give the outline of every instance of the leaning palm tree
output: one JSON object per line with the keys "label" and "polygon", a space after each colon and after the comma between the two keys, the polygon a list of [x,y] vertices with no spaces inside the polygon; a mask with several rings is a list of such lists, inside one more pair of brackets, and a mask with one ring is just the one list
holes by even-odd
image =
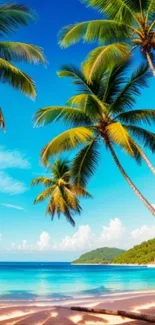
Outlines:
{"label": "leaning palm tree", "polygon": [[70,164],[65,160],[60,159],[56,160],[53,166],[51,166],[51,176],[45,176],[35,178],[32,182],[32,185],[36,185],[41,184],[47,188],[36,198],[34,202],[35,204],[43,201],[49,198],[49,201],[47,209],[47,214],[51,215],[52,221],[56,213],[59,218],[62,213],[70,223],[74,226],[75,222],[73,218],[74,214],[76,213],[80,214],[81,210],[78,197],[92,197],[84,188],[80,186],[76,186],[73,182],[70,171]]}
{"label": "leaning palm tree", "polygon": [[60,34],[60,45],[63,47],[67,47],[83,39],[84,41],[91,42],[98,41],[103,44],[107,44],[99,47],[94,50],[89,54],[85,68],[86,69],[87,77],[91,80],[93,74],[105,69],[105,65],[110,64],[112,60],[115,61],[119,58],[121,59],[128,56],[128,47],[132,51],[139,47],[142,54],[146,59],[155,78],[154,54],[155,46],[155,0],[103,0],[105,1],[97,0],[83,0],[87,5],[96,9],[103,15],[102,19],[87,21],[64,27]]}
{"label": "leaning palm tree", "polygon": [[3,130],[5,130],[5,123],[3,113],[0,107],[0,128]]}
{"label": "leaning palm tree", "polygon": [[[1,40],[0,43],[0,82],[7,83],[23,92],[25,94],[31,97],[36,97],[36,92],[34,82],[30,76],[29,76],[19,68],[15,66],[12,62],[21,62],[21,61],[35,64],[39,63],[44,64],[45,60],[42,49],[36,45],[19,42],[5,41]],[[27,26],[30,20],[34,20],[34,13],[32,12],[24,5],[11,3],[0,5],[0,36],[8,38],[8,35],[13,32],[19,27],[23,25]]]}
{"label": "leaning palm tree", "polygon": [[154,151],[155,149],[155,135],[143,127],[142,124],[146,125],[155,121],[155,110],[131,110],[135,101],[135,95],[141,94],[139,89],[147,85],[147,79],[150,74],[147,66],[140,66],[131,76],[127,81],[126,75],[129,64],[125,65],[112,69],[104,73],[101,79],[95,79],[90,85],[87,81],[87,79],[83,72],[71,66],[65,66],[58,75],[73,78],[73,82],[78,86],[79,93],[71,98],[69,100],[66,106],[45,107],[37,112],[35,117],[36,121],[36,125],[42,125],[61,120],[65,123],[68,123],[72,127],[56,137],[47,144],[42,152],[42,162],[46,165],[50,157],[62,152],[74,149],[83,146],[77,154],[72,167],[72,173],[74,178],[75,184],[82,186],[86,186],[88,179],[94,172],[98,162],[99,150],[104,145],[107,150],[109,150],[113,158],[121,173],[133,190],[155,217],[155,210],[152,206],[141,193],[131,180],[122,166],[115,152],[115,147],[118,146],[138,162],[143,158],[154,173],[155,171],[153,167],[140,146],[140,142],[143,147],[147,147]]}

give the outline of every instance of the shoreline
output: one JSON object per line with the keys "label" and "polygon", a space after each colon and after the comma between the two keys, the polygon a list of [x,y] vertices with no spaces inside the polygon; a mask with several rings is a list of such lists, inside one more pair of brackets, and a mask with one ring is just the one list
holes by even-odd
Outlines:
{"label": "shoreline", "polygon": [[27,301],[5,301],[0,300],[0,324],[14,324],[20,322],[25,325],[42,323],[45,325],[59,324],[68,325],[80,324],[81,325],[103,324],[105,323],[109,325],[124,324],[141,325],[146,323],[140,321],[136,321],[118,316],[114,316],[97,314],[95,315],[87,313],[72,311],[68,308],[72,306],[92,307],[100,309],[103,308],[113,310],[120,310],[118,309],[129,311],[140,312],[146,314],[155,315],[155,290],[145,290],[141,291],[123,292],[121,293],[107,294],[100,297],[75,298],[65,301],[64,300],[56,301],[58,300],[48,301],[43,300],[39,301],[35,300]]}
{"label": "shoreline", "polygon": [[109,264],[93,263],[71,263],[71,265],[75,266],[79,265],[80,266],[88,266],[86,265],[91,266],[120,266],[124,267],[122,266],[127,267],[127,266],[130,267],[135,267],[133,266],[138,267],[136,266],[141,267],[148,267],[148,268],[150,267],[155,268],[155,264]]}

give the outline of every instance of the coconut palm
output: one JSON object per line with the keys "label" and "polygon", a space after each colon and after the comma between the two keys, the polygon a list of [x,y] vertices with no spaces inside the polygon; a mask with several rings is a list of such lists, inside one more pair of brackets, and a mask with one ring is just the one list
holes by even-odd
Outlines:
{"label": "coconut palm", "polygon": [[[15,66],[12,62],[19,62],[21,61],[35,64],[39,63],[44,64],[45,60],[42,49],[36,45],[19,42],[6,41],[2,40],[0,43],[0,81],[4,83],[8,83],[15,88],[19,89],[21,91],[25,94],[31,97],[36,97],[36,92],[34,83],[31,77],[29,76],[19,68]],[[24,5],[12,3],[0,5],[0,36],[4,38],[10,34],[10,33],[15,32],[17,28],[23,25],[26,26],[28,25],[29,21],[34,19],[34,13],[32,12]]]}
{"label": "coconut palm", "polygon": [[0,128],[2,128],[2,130],[5,130],[5,123],[3,114],[1,108],[0,109]]}
{"label": "coconut palm", "polygon": [[80,214],[81,210],[78,197],[92,197],[84,188],[80,186],[76,186],[73,182],[70,171],[70,164],[65,160],[60,159],[56,160],[53,166],[51,166],[51,176],[44,176],[35,178],[32,182],[32,185],[36,185],[40,184],[47,188],[36,198],[34,202],[35,204],[43,201],[49,198],[49,201],[47,209],[47,214],[51,215],[52,221],[56,213],[59,218],[62,213],[70,223],[74,226],[75,224],[73,217],[75,213]]}
{"label": "coconut palm", "polygon": [[[106,43],[106,46],[102,45],[91,52],[88,57],[87,63],[85,67],[88,79],[91,79],[93,74],[105,69],[105,65],[109,64],[113,59],[114,63],[118,57],[124,58],[129,54],[126,45],[129,45],[129,49],[133,51],[137,48],[139,48],[142,54],[146,59],[155,78],[155,67],[153,62],[155,46],[155,0],[103,0],[105,1],[97,0],[83,0],[87,5],[96,9],[103,15],[103,19],[82,22],[63,28],[60,34],[60,45],[63,47],[67,47],[72,44],[76,43],[82,39],[88,42],[93,42],[97,40],[101,43]],[[125,40],[125,44],[121,42]]]}
{"label": "coconut palm", "polygon": [[138,162],[143,158],[155,174],[154,169],[140,146],[140,142],[143,147],[147,147],[154,151],[155,149],[155,135],[143,127],[142,124],[148,125],[155,120],[155,110],[131,110],[135,101],[135,95],[140,95],[140,89],[147,85],[147,79],[150,74],[147,66],[142,65],[134,72],[127,81],[126,75],[129,64],[125,64],[119,67],[114,68],[104,73],[101,79],[96,79],[90,85],[83,72],[71,66],[65,66],[58,75],[73,78],[73,82],[78,86],[79,93],[71,98],[69,100],[66,106],[45,107],[37,112],[35,117],[36,121],[36,125],[42,125],[61,120],[65,123],[69,123],[71,127],[50,141],[45,147],[42,152],[42,162],[46,165],[50,157],[62,152],[75,149],[83,145],[82,149],[77,154],[73,164],[72,173],[76,184],[82,186],[86,186],[88,179],[94,172],[98,162],[99,150],[104,145],[106,149],[110,151],[113,158],[121,173],[133,190],[155,217],[155,210],[140,192],[129,177],[122,166],[115,152],[115,148],[117,145]]}

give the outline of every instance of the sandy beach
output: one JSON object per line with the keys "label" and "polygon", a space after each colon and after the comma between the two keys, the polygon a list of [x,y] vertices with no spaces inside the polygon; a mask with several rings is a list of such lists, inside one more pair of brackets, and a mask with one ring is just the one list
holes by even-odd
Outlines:
{"label": "sandy beach", "polygon": [[[134,321],[126,318],[103,315],[98,314],[94,315],[87,313],[83,313],[69,310],[67,307],[74,306],[81,306],[90,307],[105,308],[114,310],[118,309],[144,313],[152,315],[155,315],[155,291],[145,291],[141,292],[123,293],[109,295],[104,295],[103,297],[95,298],[88,297],[69,300],[67,301],[23,301],[0,301],[0,325],[68,325],[72,325],[76,324],[80,325],[107,324],[113,325],[120,324],[144,325],[151,323],[139,321]],[[59,308],[60,305],[65,308]]]}

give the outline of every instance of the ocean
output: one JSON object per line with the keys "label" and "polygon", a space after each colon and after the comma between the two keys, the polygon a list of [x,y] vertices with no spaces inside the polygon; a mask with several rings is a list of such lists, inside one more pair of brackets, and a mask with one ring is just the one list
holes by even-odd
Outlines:
{"label": "ocean", "polygon": [[74,265],[74,266],[69,263],[30,263],[26,262],[18,263],[9,262],[1,263],[0,264],[0,299],[3,300],[50,300],[60,300],[73,298],[101,296],[107,294],[139,290],[151,290],[155,289],[155,268],[151,268],[132,266],[128,267],[122,266],[101,266],[96,265],[92,266]]}

